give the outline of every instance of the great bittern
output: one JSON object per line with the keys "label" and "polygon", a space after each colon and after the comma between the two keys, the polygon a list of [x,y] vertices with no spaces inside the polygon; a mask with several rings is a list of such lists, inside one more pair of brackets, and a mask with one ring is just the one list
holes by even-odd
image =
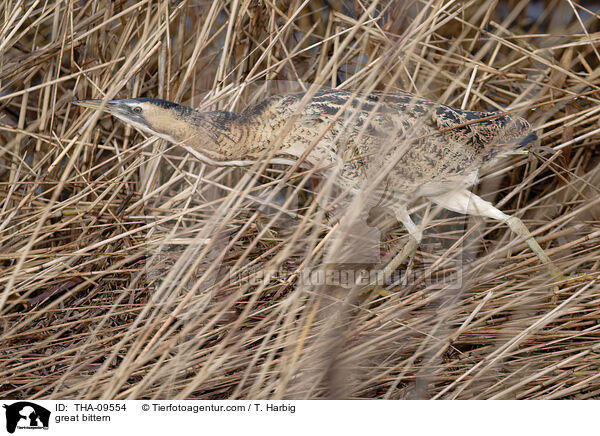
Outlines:
{"label": "great bittern", "polygon": [[142,98],[108,101],[102,106],[102,100],[80,100],[73,103],[87,108],[102,109],[143,132],[158,136],[181,146],[208,163],[222,165],[242,165],[259,159],[270,151],[285,158],[303,158],[310,164],[336,170],[336,183],[350,192],[357,193],[366,186],[377,185],[376,192],[384,192],[383,205],[391,208],[411,235],[403,250],[383,269],[385,277],[415,252],[422,238],[422,230],[412,222],[407,210],[409,203],[419,197],[424,197],[452,211],[492,218],[506,223],[518,236],[522,237],[553,277],[564,277],[530,233],[519,218],[506,214],[466,189],[478,182],[478,169],[486,162],[498,155],[516,149],[537,139],[528,122],[519,117],[501,113],[464,111],[440,104],[406,93],[359,93],[342,90],[321,90],[308,99],[304,93],[273,96],[239,113],[220,111],[201,112],[178,104],[158,99]]}

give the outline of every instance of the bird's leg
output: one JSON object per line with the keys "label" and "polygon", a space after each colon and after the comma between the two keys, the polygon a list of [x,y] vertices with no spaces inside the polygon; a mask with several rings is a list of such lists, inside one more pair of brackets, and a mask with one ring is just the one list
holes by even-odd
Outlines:
{"label": "bird's leg", "polygon": [[538,258],[543,265],[545,265],[553,278],[557,277],[565,280],[566,276],[562,272],[550,259],[520,219],[514,216],[509,216],[506,222],[512,231],[523,238]]}
{"label": "bird's leg", "polygon": [[384,284],[398,267],[401,264],[408,258],[412,256],[420,245],[422,238],[422,230],[414,224],[407,211],[406,206],[402,205],[395,205],[394,210],[397,218],[405,227],[409,233],[409,240],[403,248],[382,270],[378,272],[376,282],[375,284],[380,285]]}
{"label": "bird's leg", "polygon": [[526,227],[519,218],[505,214],[490,203],[484,200],[467,190],[452,191],[438,196],[429,197],[430,200],[449,210],[464,214],[489,217],[506,223],[514,233],[523,238],[541,262],[547,269],[553,278],[565,279],[566,277],[561,271],[550,259]]}

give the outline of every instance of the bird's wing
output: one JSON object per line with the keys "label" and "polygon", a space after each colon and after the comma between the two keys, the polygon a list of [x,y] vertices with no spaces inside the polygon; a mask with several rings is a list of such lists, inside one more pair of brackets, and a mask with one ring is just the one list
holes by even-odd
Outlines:
{"label": "bird's wing", "polygon": [[529,143],[537,139],[536,134],[532,133],[530,124],[521,117],[495,112],[479,112],[459,110],[445,105],[439,105],[432,113],[433,124],[450,140],[458,142],[470,147],[485,161],[499,154],[513,150]]}

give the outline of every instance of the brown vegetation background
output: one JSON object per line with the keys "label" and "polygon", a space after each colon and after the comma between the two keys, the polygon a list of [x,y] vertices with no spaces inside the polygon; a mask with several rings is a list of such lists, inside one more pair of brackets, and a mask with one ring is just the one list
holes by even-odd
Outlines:
{"label": "brown vegetation background", "polygon": [[[168,399],[441,398],[598,398],[600,394],[600,289],[596,280],[600,261],[599,79],[599,2],[562,0],[385,1],[365,0],[70,1],[4,0],[0,5],[0,394],[4,398]],[[533,254],[504,225],[451,214],[434,214],[425,201],[414,206],[415,218],[430,217],[422,246],[413,260],[399,269],[411,279],[392,284],[386,293],[357,294],[356,290],[302,283],[300,272],[336,260],[330,244],[336,229],[312,200],[320,179],[305,171],[275,165],[245,169],[209,167],[162,140],[147,138],[109,117],[72,106],[74,98],[158,97],[205,109],[239,110],[276,92],[305,89],[314,84],[327,87],[404,90],[464,109],[515,111],[531,121],[542,141],[526,155],[513,156],[483,171],[477,193],[525,221],[553,260],[569,275],[587,274],[586,279],[554,288]],[[381,232],[384,259],[406,242],[406,231],[395,223]]]}

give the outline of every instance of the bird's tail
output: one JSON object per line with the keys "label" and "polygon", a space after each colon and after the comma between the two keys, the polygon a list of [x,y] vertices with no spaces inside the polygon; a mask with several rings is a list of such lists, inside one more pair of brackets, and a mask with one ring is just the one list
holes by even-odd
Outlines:
{"label": "bird's tail", "polygon": [[538,140],[538,135],[534,132],[530,132],[529,134],[523,137],[519,140],[517,144],[519,146],[516,148],[520,148],[525,147],[533,143]]}
{"label": "bird's tail", "polygon": [[533,143],[538,140],[537,134],[533,132],[530,123],[521,117],[509,115],[503,115],[494,120],[490,124],[484,123],[476,128],[480,129],[480,132],[485,133],[482,137],[488,139],[483,141],[485,153],[483,157],[484,161],[489,160],[499,155],[517,153],[521,153]]}

